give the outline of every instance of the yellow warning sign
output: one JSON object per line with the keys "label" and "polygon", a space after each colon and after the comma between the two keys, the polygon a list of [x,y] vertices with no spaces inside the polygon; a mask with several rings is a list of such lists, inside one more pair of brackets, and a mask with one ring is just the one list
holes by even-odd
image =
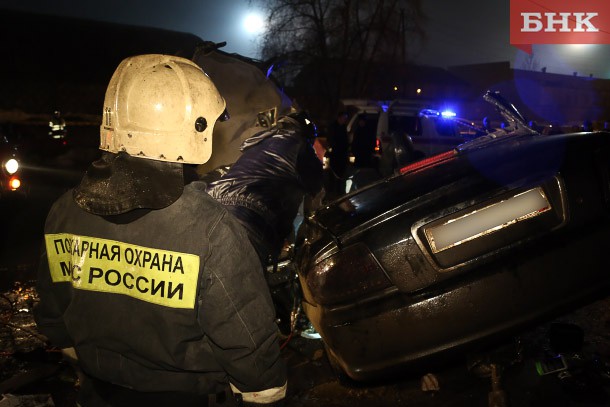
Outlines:
{"label": "yellow warning sign", "polygon": [[200,260],[198,255],[156,249],[110,240],[63,233],[44,235],[50,271],[53,282],[70,282],[77,289],[121,294],[159,305],[175,308],[194,309],[197,290]]}

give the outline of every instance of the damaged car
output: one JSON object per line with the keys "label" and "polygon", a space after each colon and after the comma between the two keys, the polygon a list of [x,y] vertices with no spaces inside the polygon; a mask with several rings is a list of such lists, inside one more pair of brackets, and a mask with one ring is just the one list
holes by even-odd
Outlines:
{"label": "damaged car", "polygon": [[503,115],[508,127],[480,137],[449,150],[402,167],[398,174],[366,186],[316,210],[304,220],[297,237],[294,262],[302,290],[302,308],[321,337],[332,365],[338,372],[357,382],[390,376],[398,370],[432,361],[492,338],[517,332],[526,325],[565,311],[607,289],[610,281],[605,255],[610,249],[610,134],[602,132],[583,132],[571,134],[543,135],[531,128],[517,109],[496,92],[487,92],[483,97]]}

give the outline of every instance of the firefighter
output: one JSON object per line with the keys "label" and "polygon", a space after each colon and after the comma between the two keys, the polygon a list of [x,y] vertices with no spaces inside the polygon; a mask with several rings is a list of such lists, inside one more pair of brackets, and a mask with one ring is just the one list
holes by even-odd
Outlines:
{"label": "firefighter", "polygon": [[49,122],[49,136],[54,139],[63,139],[66,135],[66,123],[59,110],[55,110]]}
{"label": "firefighter", "polygon": [[225,102],[208,76],[195,64],[186,59],[163,55],[142,55],[124,59],[117,68],[107,88],[100,132],[101,158],[90,166],[79,185],[55,201],[47,218],[37,286],[41,300],[34,313],[38,327],[51,343],[76,359],[83,374],[78,399],[81,406],[206,406],[209,394],[221,393],[230,387],[241,405],[280,405],[286,393],[286,368],[280,357],[273,305],[257,253],[249,242],[246,231],[226,209],[206,193],[192,166],[206,162],[210,156],[215,121],[225,119]]}

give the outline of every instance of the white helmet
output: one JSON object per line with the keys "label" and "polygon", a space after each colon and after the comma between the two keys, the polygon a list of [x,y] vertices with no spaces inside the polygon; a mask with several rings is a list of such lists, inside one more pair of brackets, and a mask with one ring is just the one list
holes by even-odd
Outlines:
{"label": "white helmet", "polygon": [[119,64],[110,81],[105,96],[102,125],[100,127],[100,149],[114,153],[125,152],[132,156],[162,161],[197,164],[205,163],[210,158],[212,150],[212,136],[215,123],[224,112],[226,104],[213,82],[199,66],[187,59],[168,55],[151,54],[126,58]]}

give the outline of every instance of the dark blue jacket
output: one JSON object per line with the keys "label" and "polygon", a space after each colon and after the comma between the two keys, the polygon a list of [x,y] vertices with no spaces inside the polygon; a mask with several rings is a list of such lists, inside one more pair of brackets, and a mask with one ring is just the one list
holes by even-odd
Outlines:
{"label": "dark blue jacket", "polygon": [[311,139],[305,136],[301,125],[295,120],[289,117],[283,117],[275,127],[257,134],[246,140],[242,146],[242,154],[239,158],[221,178],[210,183],[207,190],[209,194],[225,206],[248,229],[251,240],[263,262],[277,255],[285,240],[292,230],[295,217],[304,197],[308,195],[313,196],[321,190],[323,181],[323,173],[322,164],[315,154]]}

